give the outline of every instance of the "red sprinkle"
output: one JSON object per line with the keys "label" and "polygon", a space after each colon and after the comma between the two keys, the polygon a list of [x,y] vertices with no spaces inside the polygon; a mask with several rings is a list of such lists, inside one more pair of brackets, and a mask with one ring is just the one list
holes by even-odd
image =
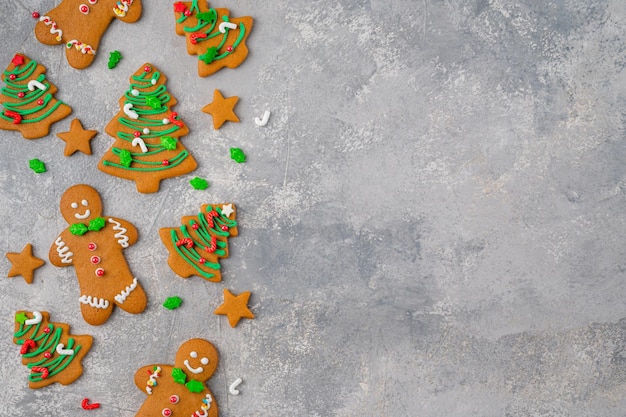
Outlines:
{"label": "red sprinkle", "polygon": [[139,137],[141,136],[141,132],[140,131],[136,131],[133,133],[135,137]]}
{"label": "red sprinkle", "polygon": [[43,332],[47,334],[48,333],[50,333],[51,329],[48,327],[47,327],[43,329]]}
{"label": "red sprinkle", "polygon": [[197,223],[194,223],[192,226],[193,229],[196,230],[200,227],[199,226]]}
{"label": "red sprinkle", "polygon": [[45,352],[44,355],[44,357],[48,359],[51,358],[52,354],[49,352]]}
{"label": "red sprinkle", "polygon": [[99,264],[101,262],[101,258],[98,256],[92,256],[90,259],[91,263],[94,264]]}
{"label": "red sprinkle", "polygon": [[228,231],[229,229],[229,227],[225,225],[222,225],[221,228],[223,231]]}
{"label": "red sprinkle", "polygon": [[103,268],[97,268],[95,272],[95,274],[99,277],[100,277],[104,276],[105,272]]}
{"label": "red sprinkle", "polygon": [[40,99],[37,101],[38,106],[39,105],[43,105],[44,104],[44,100]]}
{"label": "red sprinkle", "polygon": [[40,14],[36,11],[32,12],[32,17],[36,19],[39,19],[40,18]]}
{"label": "red sprinkle", "polygon": [[42,379],[46,379],[48,377],[49,373],[48,369],[45,367],[42,367],[36,366],[31,368],[31,370],[36,373],[39,372],[43,373],[42,374],[41,377]]}
{"label": "red sprinkle", "polygon": [[97,403],[90,403],[88,398],[84,398],[81,403],[82,408],[86,410],[90,410],[99,408],[101,404]]}
{"label": "red sprinkle", "polygon": [[28,353],[29,349],[32,348],[36,347],[36,343],[31,339],[26,339],[23,344],[20,351],[20,354],[24,355],[24,354]]}
{"label": "red sprinkle", "polygon": [[95,250],[97,247],[97,245],[96,244],[92,242],[93,243],[89,243],[87,247],[91,251]]}
{"label": "red sprinkle", "polygon": [[228,52],[232,52],[233,51],[233,47],[230,45],[229,44],[226,48],[226,49]]}
{"label": "red sprinkle", "polygon": [[191,16],[191,11],[187,9],[188,10],[186,10],[182,13],[187,17]]}
{"label": "red sprinkle", "polygon": [[25,93],[24,92],[20,92],[17,94],[19,98],[23,98],[25,95]]}
{"label": "red sprinkle", "polygon": [[166,159],[162,161],[162,165],[167,166],[170,164],[169,160]]}
{"label": "red sprinkle", "polygon": [[200,258],[199,261],[200,264],[202,264],[206,263],[206,259],[202,258]]}
{"label": "red sprinkle", "polygon": [[14,74],[10,74],[9,77],[10,80],[14,80],[16,79],[16,75]]}
{"label": "red sprinkle", "polygon": [[143,71],[147,73],[151,71],[151,67],[147,65],[145,67],[144,65]]}

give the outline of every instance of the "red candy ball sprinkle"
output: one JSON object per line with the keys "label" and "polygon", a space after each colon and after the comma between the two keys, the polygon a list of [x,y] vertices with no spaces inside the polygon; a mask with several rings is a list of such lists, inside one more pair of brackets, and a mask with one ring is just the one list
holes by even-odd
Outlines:
{"label": "red candy ball sprinkle", "polygon": [[170,164],[169,160],[166,159],[162,161],[162,165],[164,166],[168,166]]}
{"label": "red candy ball sprinkle", "polygon": [[105,272],[103,268],[97,268],[95,272],[96,276],[100,277],[104,276]]}
{"label": "red candy ball sprinkle", "polygon": [[43,105],[44,104],[44,100],[40,99],[37,101],[38,106],[39,105]]}
{"label": "red candy ball sprinkle", "polygon": [[162,411],[162,416],[167,417],[171,416],[172,415],[172,411],[168,408],[164,408]]}
{"label": "red candy ball sprinkle", "polygon": [[223,231],[228,231],[229,229],[229,227],[225,225],[222,225],[221,228]]}
{"label": "red candy ball sprinkle", "polygon": [[197,223],[194,223],[192,226],[193,229],[196,230],[200,227],[199,226]]}
{"label": "red candy ball sprinkle", "polygon": [[43,332],[46,333],[50,333],[51,329],[48,327],[47,327],[43,329]]}
{"label": "red candy ball sprinkle", "polygon": [[97,247],[97,245],[96,244],[92,242],[87,245],[88,249],[91,251],[95,250]]}
{"label": "red candy ball sprinkle", "polygon": [[151,71],[151,67],[147,65],[145,67],[144,65],[143,71],[147,73]]}
{"label": "red candy ball sprinkle", "polygon": [[226,49],[228,52],[232,52],[233,51],[233,47],[230,45],[229,44],[226,48]]}
{"label": "red candy ball sprinkle", "polygon": [[101,262],[101,258],[98,256],[92,256],[90,260],[92,264],[99,264]]}
{"label": "red candy ball sprinkle", "polygon": [[45,352],[44,355],[44,357],[48,359],[52,357],[50,356],[52,356],[50,352]]}
{"label": "red candy ball sprinkle", "polygon": [[9,77],[10,80],[14,80],[16,79],[16,75],[14,74],[10,74]]}
{"label": "red candy ball sprinkle", "polygon": [[139,137],[141,136],[141,132],[139,131],[135,131],[134,134],[135,137]]}
{"label": "red candy ball sprinkle", "polygon": [[184,11],[183,14],[187,17],[191,16],[191,11],[188,9]]}
{"label": "red candy ball sprinkle", "polygon": [[36,11],[32,12],[32,17],[36,19],[39,19],[40,18],[40,14]]}
{"label": "red candy ball sprinkle", "polygon": [[173,404],[175,404],[179,402],[179,396],[177,395],[171,395],[169,398],[169,402]]}
{"label": "red candy ball sprinkle", "polygon": [[25,95],[25,93],[23,92],[19,92],[18,95],[19,98],[23,98]]}
{"label": "red candy ball sprinkle", "polygon": [[202,264],[206,263],[206,259],[202,258],[200,258],[198,262],[201,264]]}

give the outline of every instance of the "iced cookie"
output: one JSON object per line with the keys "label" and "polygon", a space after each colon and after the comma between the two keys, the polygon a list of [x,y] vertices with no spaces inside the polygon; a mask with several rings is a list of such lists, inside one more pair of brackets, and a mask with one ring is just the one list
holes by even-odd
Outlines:
{"label": "iced cookie", "polygon": [[166,89],[166,78],[152,64],[144,64],[130,79],[130,85],[119,101],[119,111],[106,127],[106,133],[116,139],[113,145],[103,156],[98,166],[99,170],[114,176],[134,181],[139,192],[144,193],[154,193],[158,190],[163,179],[183,175],[195,170],[197,164],[194,158],[180,141],[181,137],[189,133],[188,127],[171,108],[178,102]]}
{"label": "iced cookie", "polygon": [[63,385],[67,385],[73,382],[81,375],[83,370],[81,361],[90,349],[92,344],[92,337],[88,335],[75,336],[69,333],[69,325],[62,323],[55,323],[49,322],[49,313],[36,311],[30,312],[18,311],[15,316],[15,329],[13,337],[13,342],[21,347],[20,352],[23,364],[27,366],[31,372],[28,378],[30,388],[37,389],[57,382]]}
{"label": "iced cookie", "polygon": [[148,396],[135,417],[170,416],[187,416],[218,417],[218,407],[211,391],[207,388],[206,383],[211,377],[217,368],[219,356],[215,347],[208,341],[201,339],[191,339],[181,345],[176,355],[174,365],[160,364],[144,366],[135,373],[134,380],[136,386]]}
{"label": "iced cookie", "polygon": [[147,300],[144,290],[129,269],[123,250],[136,242],[138,236],[136,228],[126,220],[103,215],[101,198],[97,191],[89,185],[80,184],[70,187],[61,198],[60,207],[61,213],[70,226],[62,232],[54,242],[49,253],[50,262],[59,267],[74,266],[80,287],[80,295],[79,299],[82,315],[86,322],[92,325],[99,325],[105,323],[111,314],[114,305],[129,313],[135,314],[140,313],[146,308]]}
{"label": "iced cookie", "polygon": [[168,264],[176,274],[184,278],[197,275],[207,280],[215,282],[221,281],[221,266],[219,262],[219,258],[225,258],[229,257],[228,238],[239,235],[236,220],[236,207],[232,204],[211,205],[205,204],[201,208],[197,216],[186,216],[182,218],[182,226],[175,228],[163,228],[159,230],[160,237],[169,252]]}
{"label": "iced cookie", "polygon": [[209,8],[206,0],[194,0],[174,3],[174,10],[176,21],[176,34],[185,36],[187,45],[187,52],[191,55],[198,55],[198,74],[202,77],[210,75],[225,67],[236,68],[246,59],[248,52],[246,41],[250,33],[253,23],[252,17],[246,16],[238,18],[229,16],[229,10],[224,8]]}
{"label": "iced cookie", "polygon": [[72,109],[61,101],[57,100],[54,95],[57,91],[56,86],[48,81],[45,76],[46,68],[22,54],[16,54],[3,74],[4,87],[0,91],[0,102],[4,109],[0,114],[0,129],[19,131],[25,139],[34,139],[46,136],[50,131],[50,125],[66,117],[71,113]]}
{"label": "iced cookie", "polygon": [[101,38],[114,18],[127,23],[135,22],[140,18],[142,11],[141,0],[62,0],[57,7],[38,17],[38,21],[35,27],[35,36],[41,43],[49,45],[64,45],[66,49],[66,58],[70,65],[77,69],[84,69],[93,63]]}

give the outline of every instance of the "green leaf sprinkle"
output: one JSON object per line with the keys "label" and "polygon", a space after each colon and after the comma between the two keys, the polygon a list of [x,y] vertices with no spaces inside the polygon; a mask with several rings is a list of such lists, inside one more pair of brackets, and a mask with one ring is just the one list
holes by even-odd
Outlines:
{"label": "green leaf sprinkle", "polygon": [[98,217],[94,219],[92,219],[89,223],[88,230],[91,231],[98,231],[102,229],[105,225],[105,219],[102,217]]}
{"label": "green leaf sprinkle", "polygon": [[175,138],[168,136],[165,136],[161,137],[161,144],[165,149],[170,150],[175,150],[177,145],[177,141]]}
{"label": "green leaf sprinkle", "polygon": [[131,153],[127,150],[121,150],[119,156],[120,160],[120,164],[126,167],[130,167],[131,164],[133,159],[132,158]]}
{"label": "green leaf sprinkle", "polygon": [[156,110],[160,109],[162,105],[160,100],[156,97],[152,96],[146,98],[146,105],[150,106],[151,108]]}
{"label": "green leaf sprinkle", "polygon": [[195,380],[191,380],[185,384],[189,391],[193,393],[199,393],[203,391],[204,387],[204,385],[199,381]]}
{"label": "green leaf sprinkle", "polygon": [[88,231],[88,227],[85,225],[81,223],[75,223],[70,226],[69,230],[73,235],[80,236],[84,235]]}
{"label": "green leaf sprinkle", "polygon": [[118,63],[122,57],[121,53],[119,51],[115,50],[111,52],[110,53],[108,64],[108,68],[111,69],[115,68],[115,67]]}
{"label": "green leaf sprinkle", "polygon": [[182,369],[180,368],[173,368],[172,371],[172,377],[176,383],[183,384],[185,384],[186,379],[186,375]]}
{"label": "green leaf sprinkle", "polygon": [[243,151],[239,148],[230,148],[230,152],[231,156],[232,159],[239,163],[242,163],[246,161],[246,157]]}
{"label": "green leaf sprinkle", "polygon": [[170,310],[173,310],[177,308],[181,305],[182,301],[181,297],[176,296],[172,296],[174,297],[168,297],[163,304],[163,308],[164,307]]}
{"label": "green leaf sprinkle", "polygon": [[31,159],[33,160],[29,160],[29,167],[36,173],[42,173],[46,172],[46,168],[44,162],[38,159]]}
{"label": "green leaf sprinkle", "polygon": [[190,179],[190,184],[194,189],[199,190],[203,190],[208,189],[209,185],[207,180],[199,177],[196,177],[191,180]]}
{"label": "green leaf sprinkle", "polygon": [[210,9],[209,11],[196,14],[196,17],[200,20],[204,21],[205,22],[213,23],[216,19],[217,17],[217,13],[215,9]]}
{"label": "green leaf sprinkle", "polygon": [[215,47],[209,47],[206,53],[202,55],[199,55],[199,59],[203,61],[205,64],[209,64],[214,61],[216,57],[218,54],[218,49]]}

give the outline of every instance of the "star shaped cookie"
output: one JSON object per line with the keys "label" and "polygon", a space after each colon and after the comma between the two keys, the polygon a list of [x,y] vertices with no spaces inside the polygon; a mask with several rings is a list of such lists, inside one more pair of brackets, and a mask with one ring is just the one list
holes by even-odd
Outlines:
{"label": "star shaped cookie", "polygon": [[247,306],[248,301],[251,294],[250,292],[245,292],[238,295],[232,294],[228,289],[224,289],[224,303],[213,312],[218,315],[227,315],[229,323],[233,329],[238,323],[241,318],[253,319],[254,315]]}
{"label": "star shaped cookie", "polygon": [[240,98],[236,96],[225,98],[219,90],[215,88],[213,102],[202,108],[202,111],[212,116],[214,128],[216,130],[220,128],[225,121],[239,122],[239,117],[234,113],[234,108]]}
{"label": "star shaped cookie", "polygon": [[8,277],[14,277],[20,275],[25,279],[26,283],[31,284],[34,276],[34,270],[40,267],[44,264],[43,260],[36,257],[32,254],[32,246],[29,242],[20,253],[7,253],[6,256],[12,264],[12,266],[8,273]]}
{"label": "star shaped cookie", "polygon": [[67,158],[78,151],[88,155],[92,154],[90,143],[91,139],[99,133],[95,130],[87,130],[83,128],[82,124],[78,118],[76,118],[71,122],[70,131],[58,133],[57,136],[66,143],[64,154]]}

